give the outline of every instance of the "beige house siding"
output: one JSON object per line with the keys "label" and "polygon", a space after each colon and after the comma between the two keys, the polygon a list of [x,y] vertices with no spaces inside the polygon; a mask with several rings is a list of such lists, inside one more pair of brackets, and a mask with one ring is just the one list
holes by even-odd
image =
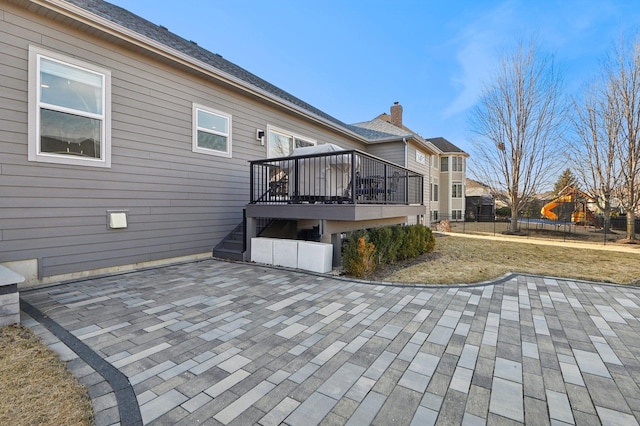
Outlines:
{"label": "beige house siding", "polygon": [[399,141],[397,142],[383,143],[373,144],[368,146],[366,150],[369,153],[373,155],[388,161],[395,163],[404,167],[406,167],[405,152],[405,147],[403,142]]}

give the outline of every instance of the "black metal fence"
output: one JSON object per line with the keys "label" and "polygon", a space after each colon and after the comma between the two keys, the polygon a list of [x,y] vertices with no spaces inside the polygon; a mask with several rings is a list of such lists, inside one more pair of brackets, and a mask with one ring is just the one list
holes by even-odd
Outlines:
{"label": "black metal fence", "polygon": [[300,156],[294,156],[251,161],[250,188],[251,197],[250,204],[290,204],[311,203],[368,204],[423,204],[423,175],[356,150],[351,150]]}
{"label": "black metal fence", "polygon": [[[516,219],[516,234],[526,238],[538,238],[565,241],[578,241],[605,244],[626,237],[626,219],[616,221],[612,219],[610,229],[599,228],[591,225],[579,224],[568,221],[553,221],[537,217],[521,216]],[[431,224],[432,229],[460,233],[493,235],[508,234],[512,233],[511,218],[503,218],[492,216],[478,216],[476,220],[470,221],[459,220],[446,215],[440,215],[437,221]],[[640,221],[636,221],[636,233],[640,228]]]}

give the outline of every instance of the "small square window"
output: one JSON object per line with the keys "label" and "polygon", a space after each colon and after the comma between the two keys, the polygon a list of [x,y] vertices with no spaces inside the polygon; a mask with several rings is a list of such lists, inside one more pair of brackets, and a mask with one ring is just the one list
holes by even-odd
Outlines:
{"label": "small square window", "polygon": [[193,144],[192,148],[193,152],[228,157],[232,157],[231,144],[231,115],[205,107],[201,105],[193,104]]}

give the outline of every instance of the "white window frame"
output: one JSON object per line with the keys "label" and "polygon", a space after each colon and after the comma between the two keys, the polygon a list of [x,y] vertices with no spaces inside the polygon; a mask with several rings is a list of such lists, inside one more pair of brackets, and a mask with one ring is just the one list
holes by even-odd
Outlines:
{"label": "white window frame", "polygon": [[452,157],[452,164],[451,168],[453,172],[462,172],[464,168],[464,161],[463,157],[454,157],[456,156]]}
{"label": "white window frame", "polygon": [[432,185],[431,197],[431,201],[438,202],[439,202],[439,180],[436,178],[434,178]]}
{"label": "white window frame", "polygon": [[445,156],[441,157],[440,158],[440,171],[443,172],[448,172],[450,168],[449,165],[450,162],[449,159],[451,157]]}
{"label": "white window frame", "polygon": [[[28,137],[28,160],[32,161],[71,165],[111,168],[111,72],[105,68],[74,58],[34,46],[29,46]],[[89,113],[70,109],[62,106],[41,103],[40,97],[41,79],[40,68],[41,58],[60,63],[65,66],[100,75],[102,79],[102,114]],[[100,142],[100,158],[80,157],[41,151],[41,136],[40,109],[44,107],[54,111],[68,113],[101,121]]]}
{"label": "white window frame", "polygon": [[458,221],[462,220],[462,210],[461,210],[455,209],[457,210],[452,210],[452,220],[454,220]]}
{"label": "white window frame", "polygon": [[[454,198],[458,199],[459,198],[463,198],[463,186],[462,182],[452,182],[452,190],[451,197]],[[459,187],[459,191],[457,191],[454,189],[457,185]]]}
{"label": "white window frame", "polygon": [[[198,153],[223,157],[228,158],[232,158],[232,115],[226,113],[197,103],[193,103],[192,112],[192,150],[194,153]],[[224,151],[200,147],[198,144],[198,132],[200,131],[226,137],[227,139],[227,149]],[[199,111],[225,119],[227,122],[227,132],[204,128],[198,125],[198,113]]]}
{"label": "white window frame", "polygon": [[267,152],[267,158],[276,158],[270,156],[271,148],[270,133],[277,133],[281,135],[295,139],[304,140],[302,141],[308,142],[314,145],[317,145],[317,140],[310,138],[306,136],[302,135],[271,125],[267,125],[267,132],[266,136],[267,142],[266,146]]}

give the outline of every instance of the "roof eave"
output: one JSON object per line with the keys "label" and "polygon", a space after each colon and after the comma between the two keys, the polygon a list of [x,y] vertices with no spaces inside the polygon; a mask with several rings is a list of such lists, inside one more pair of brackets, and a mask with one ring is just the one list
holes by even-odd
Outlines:
{"label": "roof eave", "polygon": [[347,135],[364,143],[372,143],[370,140],[349,129],[338,125],[326,119],[285,100],[201,61],[152,39],[79,7],[61,0],[32,0],[32,2],[93,27],[138,46],[205,74],[231,86],[307,118],[320,124]]}

